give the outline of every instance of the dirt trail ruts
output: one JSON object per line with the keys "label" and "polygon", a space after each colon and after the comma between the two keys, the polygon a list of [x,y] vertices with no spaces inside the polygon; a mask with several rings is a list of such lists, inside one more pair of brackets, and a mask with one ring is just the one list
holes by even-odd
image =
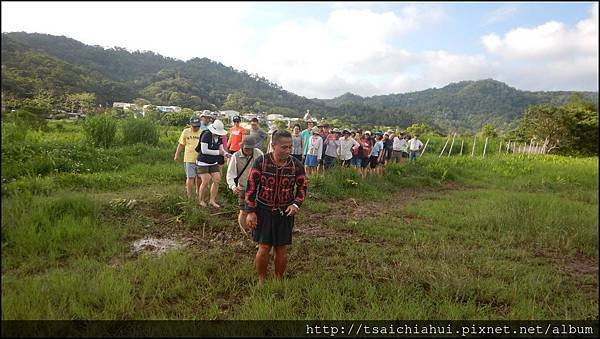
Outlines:
{"label": "dirt trail ruts", "polygon": [[[401,208],[408,202],[430,193],[444,193],[465,189],[461,186],[450,182],[442,186],[436,187],[405,188],[386,199],[378,201],[359,200],[351,198],[328,203],[326,212],[307,213],[304,209],[304,215],[297,217],[294,229],[294,239],[311,238],[324,238],[338,240],[352,239],[358,242],[375,242],[384,244],[389,241],[379,239],[367,238],[357,232],[337,229],[331,226],[334,223],[343,223],[381,216],[390,210]],[[192,248],[207,249],[225,246],[231,246],[239,253],[252,253],[256,246],[249,235],[244,235],[237,224],[237,211],[228,214],[229,225],[226,230],[212,231],[209,225],[196,225],[195,229],[190,230],[174,225],[173,218],[169,218],[163,215],[153,215],[155,226],[151,228],[146,236],[149,237],[173,239]],[[597,279],[595,284],[589,282],[593,277],[597,277],[598,269],[598,259],[581,254],[568,256],[550,249],[536,249],[531,254],[538,257],[542,257],[556,265],[562,271],[567,273],[577,281],[580,288],[591,295],[596,295],[598,286]],[[408,223],[413,219],[409,216],[405,216],[404,220]]]}

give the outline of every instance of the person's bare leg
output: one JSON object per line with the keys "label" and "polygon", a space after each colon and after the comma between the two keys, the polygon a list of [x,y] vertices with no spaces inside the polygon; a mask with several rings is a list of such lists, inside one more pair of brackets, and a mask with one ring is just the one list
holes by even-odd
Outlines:
{"label": "person's bare leg", "polygon": [[266,277],[269,260],[269,252],[272,246],[268,244],[260,244],[255,258],[255,264],[258,275],[258,286],[262,286]]}
{"label": "person's bare leg", "polygon": [[188,199],[192,199],[192,197],[193,197],[196,184],[196,182],[195,178],[189,178],[189,176],[186,180],[186,190]]}
{"label": "person's bare leg", "polygon": [[204,196],[211,178],[211,176],[209,173],[205,173],[200,175],[202,180],[202,182],[200,186],[199,194],[198,194],[200,206],[205,207],[208,205],[204,202]]}
{"label": "person's bare leg", "polygon": [[285,272],[287,264],[287,247],[288,246],[285,245],[281,246],[275,246],[275,257],[274,261],[275,269],[275,275],[278,279],[282,278]]}
{"label": "person's bare leg", "polygon": [[221,173],[219,172],[214,172],[216,173],[211,173],[212,182],[210,192],[210,202],[211,206],[218,208],[221,206],[216,203],[217,192],[218,193],[219,184],[221,180]]}
{"label": "person's bare leg", "polygon": [[196,194],[197,196],[200,190],[200,186],[202,181],[200,175],[197,175],[195,179],[196,185]]}

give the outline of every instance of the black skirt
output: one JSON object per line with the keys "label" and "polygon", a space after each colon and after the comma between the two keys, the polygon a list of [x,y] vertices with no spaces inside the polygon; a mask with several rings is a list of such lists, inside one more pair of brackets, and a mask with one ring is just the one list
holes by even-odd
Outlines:
{"label": "black skirt", "polygon": [[270,207],[257,203],[256,207],[257,221],[257,226],[252,232],[253,240],[261,244],[267,244],[275,246],[290,245],[292,242],[292,231],[294,223],[294,216],[289,217],[281,214],[279,211],[272,211]]}

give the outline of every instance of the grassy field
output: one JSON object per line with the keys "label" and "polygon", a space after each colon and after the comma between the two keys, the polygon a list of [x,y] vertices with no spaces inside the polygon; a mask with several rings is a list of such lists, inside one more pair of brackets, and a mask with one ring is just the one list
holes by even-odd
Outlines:
{"label": "grassy field", "polygon": [[[257,288],[253,261],[256,247],[237,229],[235,197],[221,187],[219,201],[224,206],[220,211],[203,209],[185,198],[183,166],[172,160],[180,130],[163,128],[158,146],[118,146],[105,150],[88,147],[77,123],[50,124],[50,132],[29,134],[25,143],[2,142],[2,319],[531,319],[598,319],[598,159],[549,156],[504,155],[440,157],[432,151],[410,165],[389,165],[383,176],[364,179],[351,170],[339,169],[326,176],[310,176],[308,197],[297,219],[285,280],[268,279],[263,288]],[[131,251],[133,242],[149,237],[175,240],[183,246],[161,254]]]}

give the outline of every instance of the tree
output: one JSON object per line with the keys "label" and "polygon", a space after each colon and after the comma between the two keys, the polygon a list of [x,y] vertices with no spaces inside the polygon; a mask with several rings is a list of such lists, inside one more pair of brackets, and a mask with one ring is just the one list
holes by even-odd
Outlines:
{"label": "tree", "polygon": [[416,123],[406,128],[406,131],[411,134],[417,133],[422,134],[429,133],[427,132],[432,132],[433,130],[430,126],[424,123]]}
{"label": "tree", "polygon": [[154,121],[158,121],[161,119],[162,115],[162,114],[155,105],[148,105],[144,110],[144,117]]}
{"label": "tree", "polygon": [[71,112],[88,112],[91,108],[95,106],[96,99],[96,95],[93,93],[81,92],[83,93],[74,93],[66,94],[65,99],[65,105],[69,108]]}
{"label": "tree", "polygon": [[498,134],[495,127],[491,124],[487,123],[482,128],[481,132],[481,136],[485,138],[486,137],[497,137],[498,135]]}
{"label": "tree", "polygon": [[598,121],[597,110],[594,104],[576,97],[573,97],[568,103],[562,106],[536,105],[529,107],[520,121],[516,133],[523,140],[537,139],[546,143],[546,148],[549,153],[551,151],[562,154],[581,154],[590,155],[598,153]]}

